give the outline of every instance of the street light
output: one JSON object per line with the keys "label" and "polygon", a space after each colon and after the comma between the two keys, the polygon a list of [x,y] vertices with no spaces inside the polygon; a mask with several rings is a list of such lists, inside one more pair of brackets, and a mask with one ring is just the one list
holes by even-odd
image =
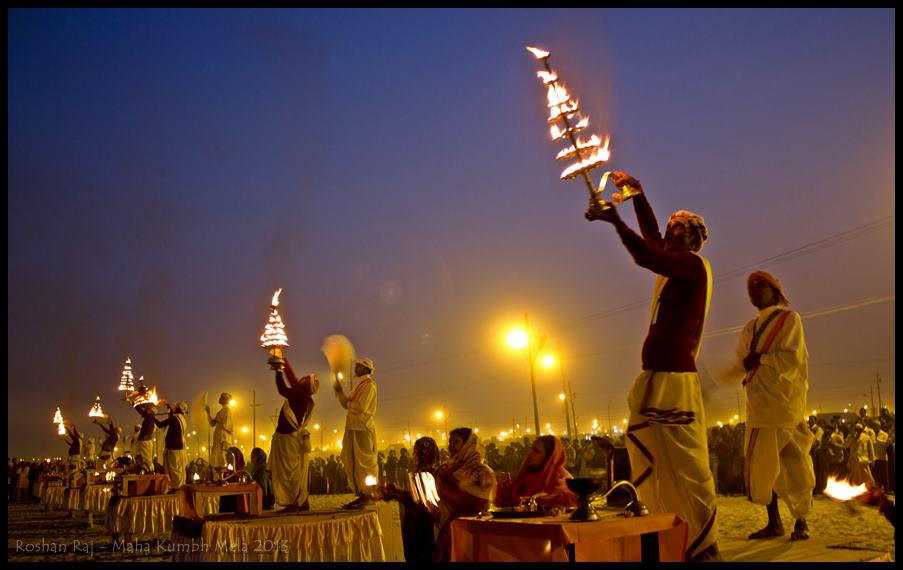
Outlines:
{"label": "street light", "polygon": [[438,422],[444,422],[444,428],[445,433],[448,433],[448,415],[447,411],[443,408],[439,408],[434,411],[433,416],[434,420]]}
{"label": "street light", "polygon": [[537,347],[533,339],[534,335],[529,324],[529,316],[524,314],[524,327],[519,326],[509,331],[506,338],[508,346],[517,351],[527,348],[529,365],[534,417],[534,424],[537,435],[540,431],[538,407],[538,403],[536,395],[535,378],[535,362],[537,358],[537,354],[545,344],[546,336],[541,337]]}

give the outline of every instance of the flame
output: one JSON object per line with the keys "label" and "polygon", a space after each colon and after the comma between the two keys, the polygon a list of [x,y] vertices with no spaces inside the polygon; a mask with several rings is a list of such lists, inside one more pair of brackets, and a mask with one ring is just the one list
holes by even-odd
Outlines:
{"label": "flame", "polygon": [[568,158],[576,153],[577,150],[599,147],[602,145],[602,141],[598,136],[594,134],[589,141],[584,141],[579,138],[577,140],[576,150],[573,145],[559,152],[555,159],[562,160]]}
{"label": "flame", "polygon": [[[589,122],[588,118],[583,118],[575,125],[569,128],[562,129],[558,125],[554,124],[550,127],[550,134],[553,140],[564,137],[568,133],[575,133],[583,130],[588,126]],[[559,158],[561,157],[561,153],[559,153]],[[570,150],[574,150],[572,146]]]}
{"label": "flame", "polygon": [[542,71],[538,71],[536,76],[543,80],[543,84],[548,84],[557,81],[558,77],[556,73],[552,72]]}
{"label": "flame", "polygon": [[198,473],[195,473],[193,476],[193,481],[199,481],[200,479],[200,477]]}
{"label": "flame", "polygon": [[548,104],[549,108],[560,106],[570,100],[570,96],[565,86],[557,83],[548,86],[547,94]]}
{"label": "flame", "polygon": [[605,145],[602,148],[598,148],[587,158],[573,164],[565,169],[560,176],[561,180],[571,178],[583,171],[591,169],[609,160],[610,156],[610,150],[609,148],[610,138],[606,137]]}
{"label": "flame", "polygon": [[64,424],[63,423],[59,423],[61,424],[58,424],[58,435],[66,435],[66,429]]}
{"label": "flame", "polygon": [[840,501],[847,501],[868,492],[864,483],[855,487],[843,480],[839,480],[829,476],[824,493],[829,496]]}
{"label": "flame", "polygon": [[226,468],[228,471],[232,471],[234,470],[234,466],[230,463],[228,464],[227,464]]}
{"label": "flame", "polygon": [[143,404],[150,404],[157,405],[159,402],[159,398],[156,391],[156,387],[154,386],[149,389],[144,395],[138,395],[134,402],[133,406],[136,407]]}
{"label": "flame", "polygon": [[569,119],[577,111],[578,107],[578,103],[575,99],[562,105],[551,107],[550,114],[548,121],[550,123],[554,123],[561,119],[562,115],[566,115]]}
{"label": "flame", "polygon": [[96,400],[93,405],[88,415],[90,417],[105,417],[105,415],[102,408],[100,396],[97,396]]}
{"label": "flame", "polygon": [[134,390],[134,377],[133,375],[130,357],[127,358],[122,371],[118,391],[125,391],[129,392]]}
{"label": "flame", "polygon": [[526,49],[534,55],[538,59],[543,59],[549,57],[550,52],[542,50],[541,49],[529,46],[526,46]]}
{"label": "flame", "polygon": [[275,292],[272,300],[271,309],[265,329],[260,338],[260,345],[262,348],[275,347],[285,347],[289,346],[284,324],[281,316],[278,311],[279,297],[282,290],[281,288]]}
{"label": "flame", "polygon": [[56,410],[54,415],[53,422],[55,424],[62,424],[64,420],[61,411],[60,407],[58,406]]}
{"label": "flame", "polygon": [[378,484],[378,479],[372,475],[367,475],[365,478],[365,486],[374,486]]}

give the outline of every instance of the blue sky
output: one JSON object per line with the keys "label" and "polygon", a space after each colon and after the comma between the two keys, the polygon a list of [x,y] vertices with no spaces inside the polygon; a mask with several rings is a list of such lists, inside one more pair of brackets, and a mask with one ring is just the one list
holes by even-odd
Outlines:
{"label": "blue sky", "polygon": [[[498,346],[498,331],[524,312],[563,346],[581,423],[608,413],[623,417],[646,326],[644,307],[607,318],[581,318],[648,297],[653,276],[634,266],[609,226],[584,222],[585,192],[579,184],[558,182],[560,167],[545,127],[544,95],[525,43],[551,49],[552,63],[582,102],[596,132],[612,135],[612,165],[641,179],[661,223],[679,207],[703,214],[712,236],[704,251],[717,275],[892,215],[894,203],[895,101],[894,10],[289,10],[13,10],[8,20],[8,406],[11,452],[47,452],[59,448],[48,421],[57,403],[81,417],[99,392],[122,419],[133,420],[113,394],[124,355],[166,396],[188,400],[204,390],[256,391],[265,417],[275,412],[279,401],[257,342],[271,292],[280,286],[296,369],[326,371],[318,346],[325,335],[342,332],[376,362],[380,390],[379,429],[391,441],[408,425],[425,432],[434,406],[447,405],[453,422],[502,429],[531,415],[526,364]],[[886,397],[894,382],[893,300],[805,321],[811,359],[810,401],[828,411],[862,396],[865,384],[881,372]],[[804,312],[894,295],[892,220],[865,234],[766,268],[781,277],[797,310]],[[739,325],[753,316],[741,276],[717,284],[707,331]],[[558,376],[544,374],[538,385],[542,420],[562,425]],[[318,396],[316,419],[341,431],[342,411],[327,388]],[[714,368],[730,354],[735,339],[728,335],[705,341],[702,359]],[[714,393],[708,412],[712,419],[735,413],[735,392]],[[272,429],[258,416],[258,431]]]}

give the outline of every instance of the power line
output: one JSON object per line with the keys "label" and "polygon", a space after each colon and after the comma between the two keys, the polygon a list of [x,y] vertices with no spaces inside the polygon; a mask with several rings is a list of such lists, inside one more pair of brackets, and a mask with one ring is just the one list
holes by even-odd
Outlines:
{"label": "power line", "polygon": [[[721,282],[743,274],[752,269],[795,259],[843,242],[851,241],[878,229],[892,221],[894,216],[889,215],[842,232],[808,243],[718,275],[714,278],[714,282]],[[568,328],[568,321],[574,327],[591,320],[609,318],[642,307],[647,307],[652,298],[646,297],[619,306],[566,321],[564,325],[556,328],[563,329]],[[482,349],[473,349],[385,369],[381,373],[385,375],[395,373],[400,371],[481,354]],[[703,337],[738,332],[742,327],[725,332],[717,331]],[[894,298],[889,297],[877,302]]]}

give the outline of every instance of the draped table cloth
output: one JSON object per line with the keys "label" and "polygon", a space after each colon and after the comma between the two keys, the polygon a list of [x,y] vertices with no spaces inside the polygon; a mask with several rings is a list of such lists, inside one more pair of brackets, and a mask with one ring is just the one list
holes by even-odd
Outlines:
{"label": "draped table cloth", "polygon": [[65,492],[66,508],[72,515],[75,515],[77,511],[81,510],[81,504],[83,493],[81,487],[68,487]]}
{"label": "draped table cloth", "polygon": [[54,510],[63,510],[66,504],[65,499],[66,487],[59,485],[53,485],[52,484],[44,487],[41,498],[41,502],[43,505],[45,511]]}
{"label": "draped table cloth", "polygon": [[172,537],[173,561],[231,562],[236,561],[277,562],[382,562],[386,559],[382,539],[382,532],[376,508],[360,511],[339,511],[296,513],[283,513],[268,511],[256,517],[232,514],[211,515],[200,521],[182,517],[177,519]]}
{"label": "draped table cloth", "polygon": [[165,495],[151,495],[131,497],[114,497],[110,500],[107,510],[106,528],[116,537],[163,536],[171,534],[173,518],[182,513],[182,503],[179,494],[167,494]]}
{"label": "draped table cloth", "polygon": [[89,525],[93,525],[93,518],[95,514],[101,514],[106,513],[109,503],[112,497],[113,487],[111,484],[89,484],[82,492],[81,510],[86,511]]}
{"label": "draped table cloth", "polygon": [[[663,561],[683,562],[687,539],[687,523],[676,514],[662,513],[638,517],[625,518],[614,512],[601,513],[598,521],[572,522],[567,514],[555,517],[503,519],[463,517],[451,522],[452,562],[593,562],[640,561],[651,556]],[[657,553],[649,553],[650,543]]]}
{"label": "draped table cloth", "polygon": [[237,511],[245,514],[256,515],[263,512],[263,490],[255,481],[250,483],[238,483],[225,485],[207,484],[188,484],[181,487],[181,493],[183,501],[183,516],[201,519],[220,512],[220,499],[229,496],[238,496]]}

